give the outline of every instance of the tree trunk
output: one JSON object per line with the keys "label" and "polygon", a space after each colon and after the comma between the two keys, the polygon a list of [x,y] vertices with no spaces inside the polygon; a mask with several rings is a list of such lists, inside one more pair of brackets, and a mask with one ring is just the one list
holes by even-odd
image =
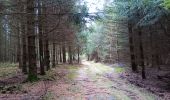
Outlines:
{"label": "tree trunk", "polygon": [[26,35],[25,28],[26,28],[23,22],[22,27],[22,47],[23,45],[22,50],[22,72],[25,74],[27,74],[27,52],[26,41],[27,43],[26,39]]}
{"label": "tree trunk", "polygon": [[70,45],[69,48],[69,63],[72,64],[73,64],[72,53],[72,49]]}
{"label": "tree trunk", "polygon": [[52,58],[52,67],[54,68],[56,66],[55,63],[55,55],[56,51],[55,47],[56,49],[55,44],[53,40],[53,44],[52,49],[53,47],[52,53],[53,57]]}
{"label": "tree trunk", "polygon": [[59,46],[56,46],[56,53],[55,51],[56,55],[56,63],[58,66],[58,56],[59,56],[58,52],[58,48],[57,47]]}
{"label": "tree trunk", "polygon": [[146,79],[145,71],[144,58],[144,53],[143,46],[142,35],[142,31],[140,27],[139,29],[139,33],[138,31],[139,37],[139,41],[140,55],[140,59],[141,57],[140,61],[142,68],[142,78],[145,79]]}
{"label": "tree trunk", "polygon": [[42,11],[42,8],[41,3],[42,2],[38,1],[38,10],[39,14],[38,19],[38,23],[39,37],[39,50],[40,64],[40,73],[41,75],[45,75],[44,61],[43,48],[43,28],[42,24],[43,26],[42,19],[43,19],[41,15]]}
{"label": "tree trunk", "polygon": [[60,58],[60,63],[62,63],[62,49],[60,45],[60,50],[59,54]]}
{"label": "tree trunk", "polygon": [[65,45],[64,43],[62,48],[63,58],[63,63],[66,63],[66,50]]}
{"label": "tree trunk", "polygon": [[80,63],[80,47],[78,45],[78,63]]}
{"label": "tree trunk", "polygon": [[135,58],[134,45],[133,40],[133,36],[132,25],[130,24],[128,24],[129,36],[129,41],[130,49],[131,63],[132,71],[134,72],[138,72],[137,64],[136,63]]}
{"label": "tree trunk", "polygon": [[[45,40],[44,45],[44,58],[45,56],[44,60],[46,61],[44,61],[46,68],[47,71],[50,70],[50,57],[49,46],[48,33],[46,33],[47,31],[47,24],[46,26],[47,18],[46,20],[47,15],[45,15],[44,18],[45,20],[43,24],[43,28],[44,32],[43,37],[44,35],[44,42]],[[47,12],[46,8],[47,9],[46,7],[42,7],[44,8],[43,11],[45,14]]]}
{"label": "tree trunk", "polygon": [[36,54],[35,39],[35,16],[33,15],[31,15],[35,13],[34,10],[34,0],[27,0],[27,13],[29,13],[27,16],[27,28],[28,32],[27,30],[28,47],[28,60],[29,72],[28,79],[29,81],[33,81],[37,79],[37,74],[36,59]]}
{"label": "tree trunk", "polygon": [[19,23],[18,24],[18,35],[17,33],[18,38],[17,36],[18,39],[17,44],[18,42],[17,47],[17,62],[19,62],[19,68],[21,69],[22,68],[21,55],[21,37],[20,39],[21,28],[19,27],[21,27]]}

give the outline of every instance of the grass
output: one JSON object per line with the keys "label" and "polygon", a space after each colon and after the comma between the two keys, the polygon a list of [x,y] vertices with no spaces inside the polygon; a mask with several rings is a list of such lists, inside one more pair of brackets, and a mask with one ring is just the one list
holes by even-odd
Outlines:
{"label": "grass", "polygon": [[14,85],[1,86],[0,89],[0,93],[4,94],[8,93],[12,94],[15,93],[19,93],[20,92],[25,93],[27,91],[24,91],[22,85],[20,84],[16,84]]}
{"label": "grass", "polygon": [[115,67],[115,69],[114,69],[116,73],[121,73],[125,71],[125,69],[120,67]]}
{"label": "grass", "polygon": [[11,63],[8,62],[4,63],[0,63],[0,68],[3,67],[1,68],[8,67],[17,67],[19,65],[16,63]]}
{"label": "grass", "polygon": [[46,95],[45,94],[42,98],[42,100],[55,100],[54,97],[53,93],[51,92],[47,92]]}
{"label": "grass", "polygon": [[42,76],[38,76],[39,79],[41,80],[45,80],[54,81],[60,78],[58,77],[60,76],[57,76],[55,71],[56,70],[52,69],[48,71],[46,71],[46,75]]}
{"label": "grass", "polygon": [[4,78],[13,76],[17,74],[19,70],[17,66],[18,66],[18,64],[10,63],[0,63],[0,78]]}
{"label": "grass", "polygon": [[68,73],[66,76],[66,77],[68,80],[72,80],[76,78],[77,74],[78,67],[74,66],[68,66],[67,68],[69,72]]}

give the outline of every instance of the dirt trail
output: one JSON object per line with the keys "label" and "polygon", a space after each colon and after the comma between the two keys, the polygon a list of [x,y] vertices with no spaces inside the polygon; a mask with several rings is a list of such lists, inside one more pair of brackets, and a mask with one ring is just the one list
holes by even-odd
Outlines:
{"label": "dirt trail", "polygon": [[115,65],[109,66],[99,63],[90,62],[86,61],[82,61],[82,65],[59,65],[55,68],[49,71],[46,76],[40,76],[45,78],[37,82],[33,83],[29,83],[21,84],[24,89],[25,92],[25,90],[28,92],[24,93],[22,92],[18,94],[0,94],[0,100],[160,100],[162,99],[149,92],[143,89],[133,85],[127,81],[120,78],[120,74],[123,70],[122,69],[124,68],[116,67]]}
{"label": "dirt trail", "polygon": [[73,67],[66,69],[70,71],[66,74],[65,80],[64,80],[57,83],[48,90],[48,91],[53,97],[53,99],[60,100],[161,100],[158,97],[141,88],[135,86],[126,81],[119,78],[119,76],[118,72],[114,71],[117,70],[113,67],[108,66],[98,63],[96,63],[84,61],[82,63],[83,65],[79,68],[72,66]]}

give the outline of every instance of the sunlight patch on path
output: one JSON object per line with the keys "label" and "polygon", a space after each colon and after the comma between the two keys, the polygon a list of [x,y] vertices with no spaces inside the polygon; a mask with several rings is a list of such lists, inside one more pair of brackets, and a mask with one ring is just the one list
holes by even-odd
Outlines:
{"label": "sunlight patch on path", "polygon": [[61,67],[56,69],[56,72],[60,72],[60,73],[65,71],[65,75],[66,74],[64,78],[57,81],[56,84],[51,87],[48,91],[53,94],[56,100],[161,100],[159,99],[155,99],[154,95],[140,88],[130,84],[130,83],[126,81],[119,78],[119,74],[122,70],[118,69],[118,72],[117,69],[121,67],[107,66],[103,64],[86,61],[82,61],[82,65],[72,66],[68,65],[61,66]]}
{"label": "sunlight patch on path", "polygon": [[[101,94],[99,93],[105,94],[106,97],[110,96],[115,99],[118,100],[156,100],[157,97],[151,93],[150,93],[135,86],[130,84],[130,83],[124,80],[120,79],[118,73],[124,70],[117,66],[113,67],[115,66],[112,67],[104,65],[105,64],[91,62],[85,61],[83,61],[83,63],[85,66],[85,68],[78,70],[80,71],[79,74],[81,80],[83,77],[87,80],[91,80],[92,81],[83,82],[81,83],[85,85],[85,90],[88,94],[88,89],[89,87],[92,92],[93,90],[92,95],[95,91],[95,94]],[[106,77],[108,76],[106,75],[111,76],[111,80],[110,77]],[[97,92],[98,88],[100,92]],[[109,99],[104,99],[107,100],[111,100]],[[89,96],[91,96],[90,94],[89,92]],[[96,100],[98,100],[97,98]],[[88,85],[89,84],[91,85]]]}

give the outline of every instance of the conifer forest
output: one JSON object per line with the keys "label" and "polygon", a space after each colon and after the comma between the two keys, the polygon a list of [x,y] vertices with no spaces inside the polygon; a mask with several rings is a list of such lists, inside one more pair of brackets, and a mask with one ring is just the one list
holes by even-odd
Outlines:
{"label": "conifer forest", "polygon": [[170,0],[0,0],[0,100],[170,100]]}

